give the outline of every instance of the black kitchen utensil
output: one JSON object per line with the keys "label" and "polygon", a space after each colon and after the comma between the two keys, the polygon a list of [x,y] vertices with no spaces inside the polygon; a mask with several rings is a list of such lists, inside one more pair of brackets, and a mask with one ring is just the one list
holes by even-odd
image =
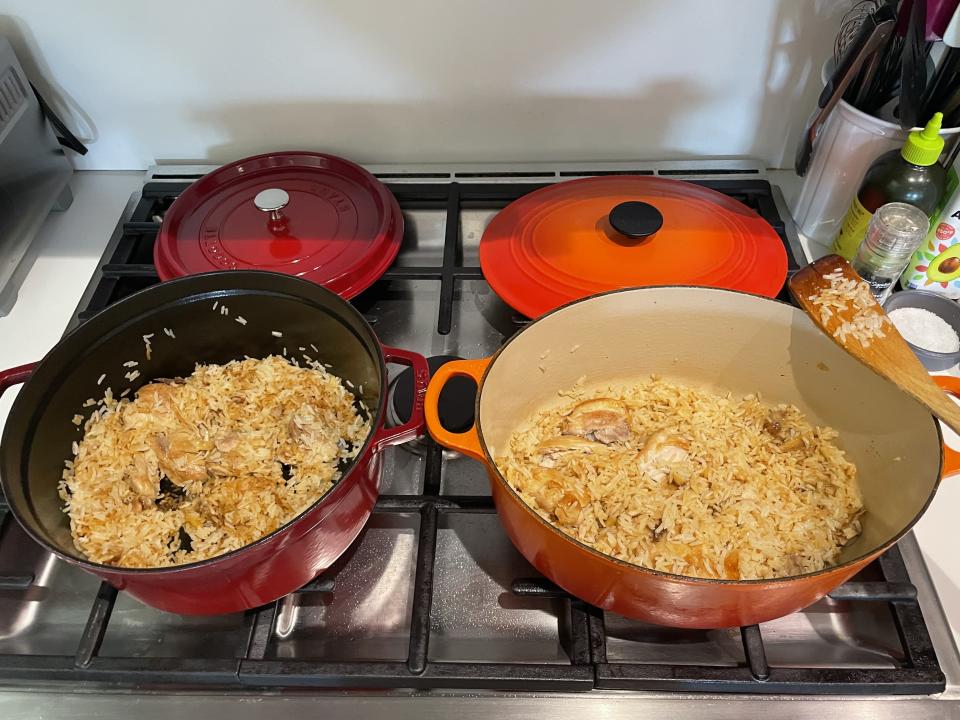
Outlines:
{"label": "black kitchen utensil", "polygon": [[944,113],[944,127],[952,127],[956,125],[955,109],[960,103],[960,10],[956,10],[942,34],[945,49],[938,66],[927,88],[924,99],[924,116],[928,117],[938,111]]}
{"label": "black kitchen utensil", "polygon": [[950,106],[960,93],[960,48],[947,47],[942,57],[941,62],[928,86],[923,103],[923,117],[928,117],[937,112],[943,112],[945,116],[945,126],[952,126],[948,118],[950,111]]}
{"label": "black kitchen utensil", "polygon": [[920,123],[923,97],[927,79],[926,62],[929,49],[924,36],[925,32],[927,0],[913,0],[909,10],[909,19],[906,34],[901,65],[900,99],[899,100],[898,115],[901,127],[905,129],[912,129]]}

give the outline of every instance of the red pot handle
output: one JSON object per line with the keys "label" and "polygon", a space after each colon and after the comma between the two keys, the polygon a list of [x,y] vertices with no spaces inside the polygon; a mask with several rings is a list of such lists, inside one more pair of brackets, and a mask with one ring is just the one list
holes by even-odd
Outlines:
{"label": "red pot handle", "polygon": [[[951,448],[944,441],[943,446],[943,464],[940,477],[944,478],[954,475],[960,474],[960,452]],[[956,397],[960,398],[960,378],[951,376],[932,375],[931,378],[939,387],[947,393]]]}
{"label": "red pot handle", "polygon": [[400,444],[413,439],[423,434],[425,425],[424,414],[424,398],[430,378],[430,373],[426,358],[422,354],[383,345],[382,350],[387,363],[395,363],[412,367],[414,376],[414,385],[413,406],[410,418],[406,423],[393,427],[381,427],[374,436],[373,447],[379,450],[388,446]]}
{"label": "red pot handle", "polygon": [[30,376],[39,363],[35,362],[16,367],[6,370],[0,371],[0,395],[2,395],[6,390],[15,385],[25,382]]}

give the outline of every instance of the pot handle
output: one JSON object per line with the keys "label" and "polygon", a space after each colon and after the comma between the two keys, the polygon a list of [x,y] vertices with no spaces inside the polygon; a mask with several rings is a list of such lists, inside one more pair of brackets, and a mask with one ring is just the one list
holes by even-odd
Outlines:
{"label": "pot handle", "polygon": [[394,363],[408,366],[413,369],[414,381],[414,399],[410,417],[408,421],[395,427],[381,427],[374,438],[373,447],[379,450],[388,446],[400,444],[411,440],[422,434],[424,430],[424,397],[430,377],[429,367],[425,357],[421,354],[397,348],[381,346],[386,363]]}
{"label": "pot handle", "polygon": [[427,429],[434,440],[440,444],[477,460],[485,462],[484,453],[480,442],[475,418],[473,426],[465,432],[457,433],[446,430],[440,422],[438,410],[439,397],[445,384],[453,377],[460,376],[472,378],[479,388],[485,371],[492,358],[452,361],[438,368],[431,379],[427,389],[425,406]]}
{"label": "pot handle", "polygon": [[[944,441],[943,446],[943,464],[941,475],[943,478],[953,475],[960,474],[960,452],[951,448]],[[947,393],[955,397],[960,398],[960,378],[951,376],[932,375],[931,378],[939,387]]]}
{"label": "pot handle", "polygon": [[39,363],[35,362],[0,371],[0,395],[12,386],[23,383],[27,380]]}

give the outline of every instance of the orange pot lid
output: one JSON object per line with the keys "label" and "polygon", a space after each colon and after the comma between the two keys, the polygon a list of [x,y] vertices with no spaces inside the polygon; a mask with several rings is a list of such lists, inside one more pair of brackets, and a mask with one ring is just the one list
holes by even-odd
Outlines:
{"label": "orange pot lid", "polygon": [[537,317],[565,303],[597,293],[625,287],[663,285],[689,285],[733,289],[771,297],[778,295],[786,278],[788,263],[785,245],[771,226],[750,208],[723,194],[688,182],[647,176],[607,176],[567,181],[541,188],[516,200],[495,216],[484,232],[479,251],[482,272],[494,291],[510,306],[529,317]]}

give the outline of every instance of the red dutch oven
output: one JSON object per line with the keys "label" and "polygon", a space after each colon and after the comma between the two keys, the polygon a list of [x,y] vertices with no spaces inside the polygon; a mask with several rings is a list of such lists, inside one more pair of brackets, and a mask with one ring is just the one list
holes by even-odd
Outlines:
{"label": "red dutch oven", "polygon": [[[0,481],[13,515],[36,541],[68,562],[79,566],[153,607],[175,613],[204,615],[243,611],[272,601],[301,587],[327,568],[350,546],[367,521],[379,493],[383,448],[415,438],[423,429],[423,394],[430,375],[425,359],[418,354],[382,346],[368,323],[347,301],[313,283],[273,272],[233,271],[192,276],[156,285],[115,303],[64,337],[39,363],[0,372],[0,393],[17,383],[24,383],[13,405],[0,440]],[[129,387],[130,393],[157,378],[189,375],[197,363],[223,363],[235,359],[284,353],[292,357],[307,355],[330,365],[331,372],[353,384],[371,415],[371,431],[355,460],[343,468],[341,480],[297,517],[260,540],[225,555],[185,565],[146,569],[118,568],[89,561],[74,546],[58,489],[65,461],[72,456],[71,446],[83,433],[72,421],[76,414],[88,415],[92,409],[83,407],[87,398],[101,398],[108,386],[116,397]],[[384,423],[387,394],[387,362],[413,366],[416,385],[414,409],[408,422],[388,429]],[[129,359],[138,361],[139,377],[127,381]]]}

